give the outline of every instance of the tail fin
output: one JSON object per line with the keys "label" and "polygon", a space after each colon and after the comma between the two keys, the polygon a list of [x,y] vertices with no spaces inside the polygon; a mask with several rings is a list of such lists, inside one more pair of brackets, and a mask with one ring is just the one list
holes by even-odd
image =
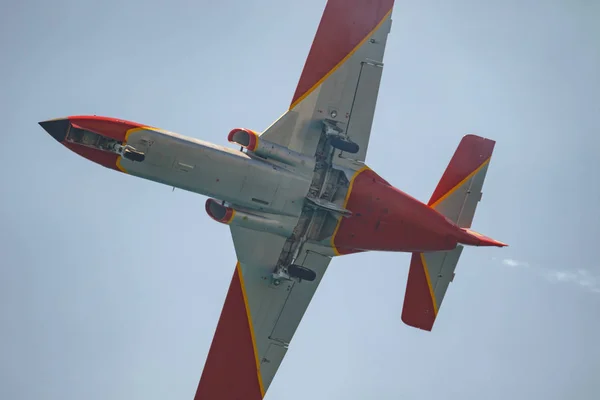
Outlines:
{"label": "tail fin", "polygon": [[463,228],[470,228],[478,202],[481,200],[483,185],[495,144],[495,141],[474,135],[465,135],[461,141],[429,201],[428,205]]}
{"label": "tail fin", "polygon": [[454,276],[454,272],[463,248],[461,245],[450,251],[421,253],[413,253],[409,270],[402,315],[402,321],[410,326],[424,330],[431,331],[439,309],[448,287]]}

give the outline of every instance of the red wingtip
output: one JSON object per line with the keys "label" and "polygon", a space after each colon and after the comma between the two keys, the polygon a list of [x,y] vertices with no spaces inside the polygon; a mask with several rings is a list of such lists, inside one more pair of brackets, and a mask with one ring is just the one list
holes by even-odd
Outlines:
{"label": "red wingtip", "polygon": [[294,108],[300,101],[319,85],[321,81],[361,45],[384,20],[391,11],[394,5],[394,0],[329,0],[326,5],[316,34],[291,103],[290,108]]}

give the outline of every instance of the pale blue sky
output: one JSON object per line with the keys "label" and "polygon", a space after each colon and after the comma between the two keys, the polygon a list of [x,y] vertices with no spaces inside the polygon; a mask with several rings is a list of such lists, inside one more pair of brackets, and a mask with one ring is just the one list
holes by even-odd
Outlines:
{"label": "pale blue sky", "polygon": [[[0,115],[2,119],[0,237],[0,399],[192,400],[236,261],[228,228],[212,221],[205,213],[203,197],[105,169],[79,157],[59,145],[36,124],[40,120],[76,114],[95,114],[130,119],[224,145],[232,127],[265,128],[286,109],[292,96],[326,0],[287,2],[273,0],[233,1],[15,1],[0,14]],[[409,255],[378,253],[354,255],[334,260],[302,323],[266,399],[499,399],[597,399],[600,391],[600,263],[596,252],[600,229],[599,139],[600,125],[600,3],[591,0],[529,1],[397,1],[386,54],[384,73],[367,163],[387,180],[422,200],[427,200],[462,135],[471,132],[498,140],[473,228],[512,245],[507,249],[471,248],[464,252],[432,333],[411,329],[400,321]]]}

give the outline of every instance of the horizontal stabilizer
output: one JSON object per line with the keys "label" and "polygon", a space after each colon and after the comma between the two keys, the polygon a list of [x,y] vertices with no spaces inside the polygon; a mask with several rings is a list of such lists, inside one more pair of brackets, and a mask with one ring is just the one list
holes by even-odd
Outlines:
{"label": "horizontal stabilizer", "polygon": [[454,272],[463,248],[461,245],[450,251],[419,253],[413,252],[409,271],[402,314],[402,321],[410,326],[428,331],[432,330],[433,326],[447,289],[454,276]]}
{"label": "horizontal stabilizer", "polygon": [[478,203],[481,199],[483,185],[495,144],[495,141],[471,134],[463,137],[435,190],[429,201],[428,205],[463,228],[470,228]]}

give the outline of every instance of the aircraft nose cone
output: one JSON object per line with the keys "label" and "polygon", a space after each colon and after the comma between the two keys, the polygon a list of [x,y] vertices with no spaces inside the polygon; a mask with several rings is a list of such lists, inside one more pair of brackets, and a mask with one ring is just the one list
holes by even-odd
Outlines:
{"label": "aircraft nose cone", "polygon": [[54,138],[59,142],[63,142],[65,140],[68,128],[70,123],[68,119],[57,119],[53,120],[39,122],[39,125]]}

